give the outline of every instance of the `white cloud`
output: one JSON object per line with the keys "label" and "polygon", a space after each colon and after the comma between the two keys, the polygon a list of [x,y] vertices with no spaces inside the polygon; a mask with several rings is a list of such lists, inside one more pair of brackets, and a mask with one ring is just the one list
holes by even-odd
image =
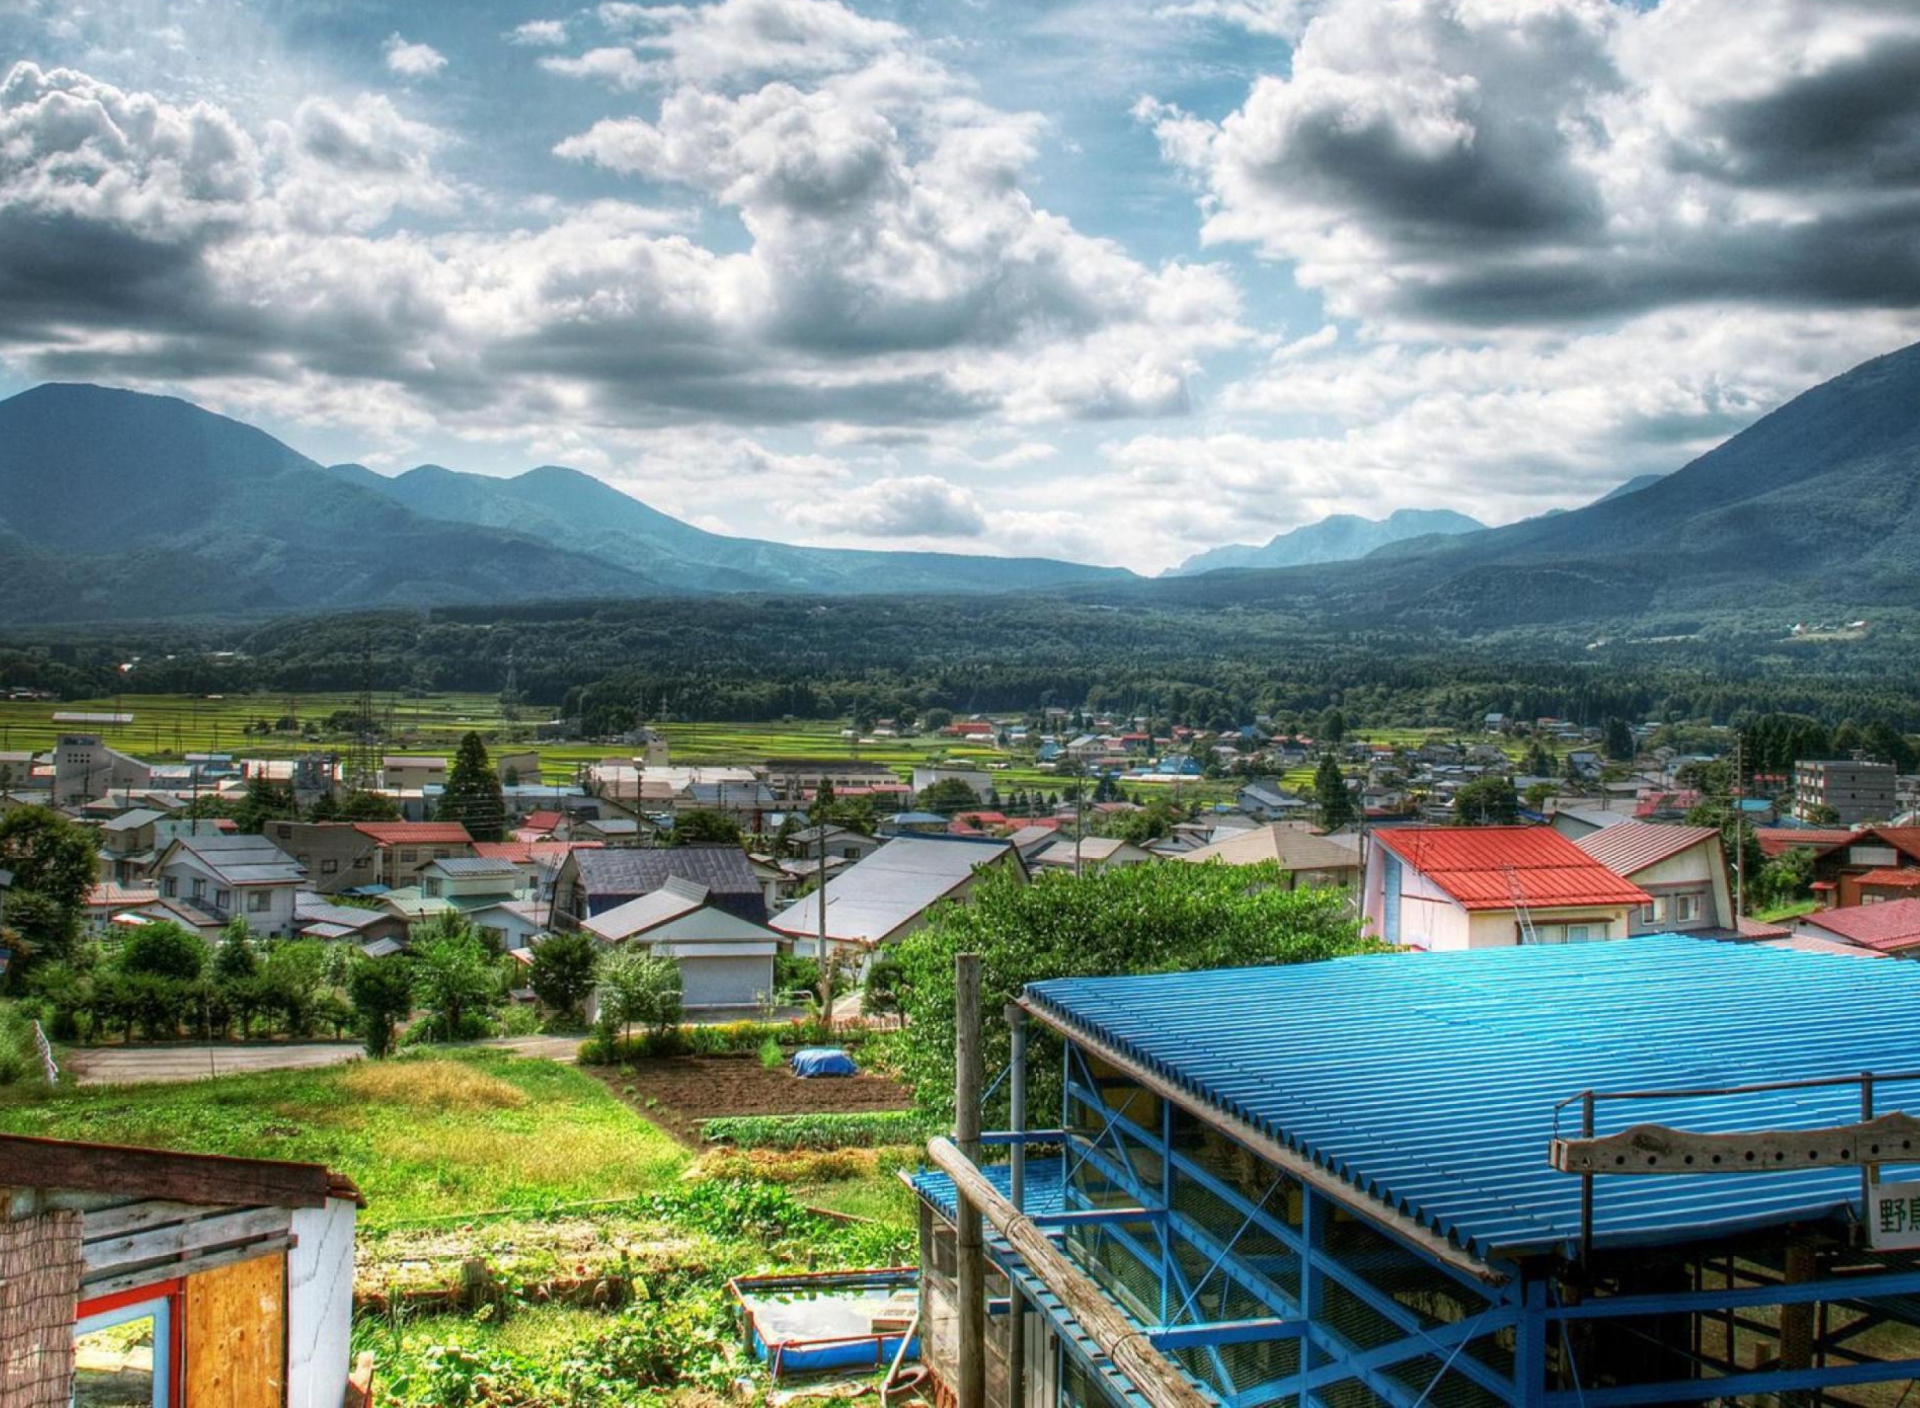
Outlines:
{"label": "white cloud", "polygon": [[1920,211],[1920,10],[1879,0],[1678,0],[1644,11],[1599,0],[1457,3],[1452,0],[1331,0],[1305,24],[1287,75],[1258,79],[1239,108],[1215,124],[1148,101],[1135,111],[1154,125],[1166,157],[1201,183],[1207,240],[1247,243],[1323,295],[1334,314],[1411,329],[1600,320],[1674,304],[1735,298],[1779,305],[1913,306],[1920,301],[1920,252],[1910,235]]}
{"label": "white cloud", "polygon": [[422,78],[436,75],[447,63],[446,57],[426,43],[409,42],[396,32],[390,35],[383,45],[383,52],[387,68],[402,77]]}
{"label": "white cloud", "polygon": [[789,511],[793,522],[827,536],[886,540],[942,538],[977,538],[987,533],[987,518],[973,492],[937,477],[924,475],[883,478],[830,498],[811,497],[793,504]]}
{"label": "white cloud", "polygon": [[568,27],[566,21],[557,19],[530,20],[517,26],[507,34],[509,42],[518,45],[536,47],[555,47],[565,44],[568,39]]}

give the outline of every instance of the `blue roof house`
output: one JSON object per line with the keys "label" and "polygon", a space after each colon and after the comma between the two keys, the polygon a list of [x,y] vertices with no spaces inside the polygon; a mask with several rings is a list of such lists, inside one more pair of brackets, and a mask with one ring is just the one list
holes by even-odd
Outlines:
{"label": "blue roof house", "polygon": [[[984,1172],[987,1274],[986,1350],[988,1402],[1386,1408],[1603,1408],[1687,1402],[1895,1404],[1920,1376],[1920,967],[1661,934],[1604,942],[1389,954],[1290,966],[1117,978],[1062,978],[1026,986],[1015,1021],[1053,1039],[1045,1067],[1063,1087],[1031,1127],[986,1135],[974,1167],[939,1146],[946,1169]],[[954,1177],[934,1170],[911,1179],[922,1203],[922,1324],[958,1325]],[[956,1330],[922,1337],[938,1388],[956,1382]],[[1005,1083],[1024,1091],[1034,1072],[1016,1061]],[[1025,1349],[1008,1361],[1015,1309]]]}

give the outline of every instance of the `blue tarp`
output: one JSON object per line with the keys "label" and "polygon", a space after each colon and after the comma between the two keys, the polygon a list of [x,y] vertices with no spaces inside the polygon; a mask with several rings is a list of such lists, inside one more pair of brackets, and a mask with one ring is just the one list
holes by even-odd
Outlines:
{"label": "blue tarp", "polygon": [[852,1058],[840,1047],[803,1048],[791,1058],[791,1067],[799,1077],[834,1076],[850,1076],[858,1073],[858,1068]]}

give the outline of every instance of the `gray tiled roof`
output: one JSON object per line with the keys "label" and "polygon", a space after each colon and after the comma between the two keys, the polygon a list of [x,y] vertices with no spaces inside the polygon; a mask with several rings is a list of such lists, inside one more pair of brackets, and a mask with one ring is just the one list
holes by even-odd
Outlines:
{"label": "gray tiled roof", "polygon": [[588,912],[596,915],[624,902],[660,889],[672,875],[706,886],[716,906],[761,924],[767,920],[764,893],[743,850],[730,846],[687,846],[667,848],[580,850],[571,855],[586,894]]}

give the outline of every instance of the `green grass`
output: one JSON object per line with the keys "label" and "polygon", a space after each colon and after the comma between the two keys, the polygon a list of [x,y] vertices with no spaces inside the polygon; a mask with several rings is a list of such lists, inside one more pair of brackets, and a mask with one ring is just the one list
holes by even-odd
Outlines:
{"label": "green grass", "polygon": [[1819,907],[1817,900],[1809,899],[1757,911],[1751,917],[1766,923],[1782,923],[1811,914]]}
{"label": "green grass", "polygon": [[0,1108],[0,1128],[13,1133],[321,1163],[352,1178],[369,1200],[362,1224],[370,1230],[418,1219],[455,1216],[509,1207],[530,1211],[562,1204],[645,1194],[671,1183],[689,1162],[684,1150],[617,1100],[600,1082],[568,1066],[504,1053],[465,1051],[455,1054],[164,1085],[86,1088]]}

